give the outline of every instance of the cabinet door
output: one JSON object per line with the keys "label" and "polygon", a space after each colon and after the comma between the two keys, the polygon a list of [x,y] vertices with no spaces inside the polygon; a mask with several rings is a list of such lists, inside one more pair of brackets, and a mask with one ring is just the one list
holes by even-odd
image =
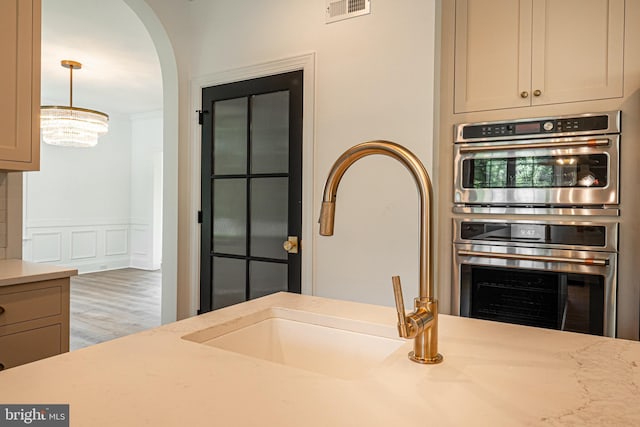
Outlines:
{"label": "cabinet door", "polygon": [[624,25],[624,0],[534,0],[533,9],[532,56],[532,77],[533,105],[580,101],[619,97],[623,96],[623,47]]}
{"label": "cabinet door", "polygon": [[62,327],[59,323],[49,326],[33,329],[11,334],[0,336],[0,370],[9,368],[38,360],[56,355],[62,353],[61,344]]}
{"label": "cabinet door", "polygon": [[[22,290],[21,286],[13,293],[0,294],[0,326],[4,326],[46,317],[60,315],[62,311],[62,286],[54,286],[46,288],[27,290]],[[12,289],[17,288],[14,286],[9,288]]]}
{"label": "cabinet door", "polygon": [[455,113],[530,106],[532,0],[456,0],[455,35]]}
{"label": "cabinet door", "polygon": [[0,51],[3,61],[0,71],[0,140],[0,170],[37,170],[39,166],[39,146],[40,72],[40,0],[2,0],[0,4]]}

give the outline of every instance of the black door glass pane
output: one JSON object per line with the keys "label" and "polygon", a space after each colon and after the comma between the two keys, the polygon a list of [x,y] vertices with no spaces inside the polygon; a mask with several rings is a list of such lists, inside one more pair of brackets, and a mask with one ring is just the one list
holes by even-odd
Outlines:
{"label": "black door glass pane", "polygon": [[215,179],[212,186],[213,192],[213,252],[218,253],[241,255],[246,255],[246,179]]}
{"label": "black door glass pane", "polygon": [[246,301],[246,261],[237,259],[216,257],[212,258],[213,263],[212,267],[213,271],[211,285],[213,290],[212,297],[212,308],[216,309]]}
{"label": "black door glass pane", "polygon": [[251,173],[255,174],[264,173],[287,173],[289,158],[289,91],[283,91],[272,93],[252,96],[251,147]]}
{"label": "black door glass pane", "polygon": [[274,263],[255,261],[250,261],[250,293],[249,298],[252,299],[256,298],[277,292],[286,291],[288,286],[287,264],[279,263]]}
{"label": "black door glass pane", "polygon": [[214,116],[213,163],[213,173],[218,175],[229,174],[246,174],[247,156],[247,108],[248,98],[237,98],[228,100],[214,102]]}
{"label": "black door glass pane", "polygon": [[595,154],[591,155],[520,157],[481,159],[468,159],[463,161],[463,188],[569,188],[606,187],[608,180],[608,158],[606,154]]}
{"label": "black door glass pane", "polygon": [[257,257],[281,259],[286,260],[288,254],[283,248],[283,242],[287,240],[288,222],[288,178],[253,178],[251,182],[251,256]]}

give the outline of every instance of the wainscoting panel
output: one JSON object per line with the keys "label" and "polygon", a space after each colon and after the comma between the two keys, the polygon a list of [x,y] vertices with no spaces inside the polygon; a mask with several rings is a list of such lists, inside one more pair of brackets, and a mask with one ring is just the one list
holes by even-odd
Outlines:
{"label": "wainscoting panel", "polygon": [[[63,221],[43,220],[27,222],[23,241],[23,259],[35,262],[46,262],[78,269],[79,273],[85,273],[125,268],[133,266],[130,240],[132,221],[128,218],[97,221],[93,223],[86,221],[82,222],[69,219]],[[140,264],[147,264],[141,259]]]}
{"label": "wainscoting panel", "polygon": [[153,258],[154,248],[150,224],[143,224],[139,220],[131,226],[131,267],[139,269],[150,270],[155,270],[160,268],[160,265],[154,265]]}
{"label": "wainscoting panel", "polygon": [[148,237],[148,230],[137,225],[134,227],[132,227],[131,243],[132,245],[131,249],[132,255],[137,255],[146,256],[148,253],[148,247],[147,243]]}
{"label": "wainscoting panel", "polygon": [[124,255],[128,255],[128,230],[125,228],[120,228],[118,229],[107,229],[105,232],[105,255],[109,256]]}
{"label": "wainscoting panel", "polygon": [[33,244],[33,248],[31,256],[33,262],[57,262],[62,261],[62,233],[54,231],[52,232],[40,232],[31,234],[31,239]]}
{"label": "wainscoting panel", "polygon": [[70,259],[75,260],[93,258],[97,258],[97,241],[98,235],[97,231],[71,231],[71,250]]}

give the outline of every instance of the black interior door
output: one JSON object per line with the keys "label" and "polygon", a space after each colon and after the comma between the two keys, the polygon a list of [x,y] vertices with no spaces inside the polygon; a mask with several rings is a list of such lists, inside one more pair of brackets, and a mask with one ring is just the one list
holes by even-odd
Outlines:
{"label": "black interior door", "polygon": [[301,292],[301,250],[295,241],[301,242],[302,202],[302,70],[278,75],[204,88],[202,93],[204,110],[202,132],[202,195],[200,314],[209,311],[279,291]]}

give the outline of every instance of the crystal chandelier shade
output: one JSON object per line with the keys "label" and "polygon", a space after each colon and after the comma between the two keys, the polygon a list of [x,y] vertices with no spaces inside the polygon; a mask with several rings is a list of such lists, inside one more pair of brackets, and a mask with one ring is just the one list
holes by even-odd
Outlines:
{"label": "crystal chandelier shade", "polygon": [[60,65],[70,70],[70,106],[41,106],[41,133],[43,141],[47,144],[70,147],[92,147],[97,145],[98,137],[108,132],[108,115],[98,111],[88,109],[73,107],[73,69],[81,69],[81,64],[73,61],[63,60]]}
{"label": "crystal chandelier shade", "polygon": [[51,106],[41,106],[41,134],[44,142],[53,145],[73,147],[92,147],[96,145],[98,141],[98,137],[108,132],[108,116],[97,111],[67,107]]}

